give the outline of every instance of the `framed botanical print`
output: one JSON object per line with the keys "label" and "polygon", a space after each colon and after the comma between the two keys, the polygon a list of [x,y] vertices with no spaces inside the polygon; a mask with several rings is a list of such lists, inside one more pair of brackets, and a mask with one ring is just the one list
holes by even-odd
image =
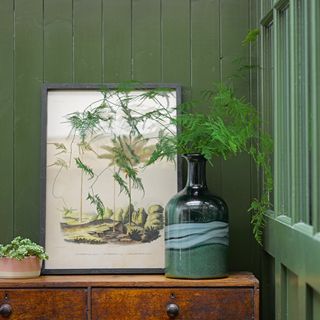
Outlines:
{"label": "framed botanical print", "polygon": [[180,101],[180,86],[171,84],[47,84],[43,86],[42,112],[41,225],[41,233],[42,243],[49,255],[49,260],[44,263],[43,274],[140,273],[162,273],[164,266],[164,210],[166,203],[178,188],[178,167],[175,163],[164,160],[150,164],[150,158],[156,149],[157,139],[164,126],[173,137],[176,133],[176,127],[167,121],[176,115],[176,108]]}

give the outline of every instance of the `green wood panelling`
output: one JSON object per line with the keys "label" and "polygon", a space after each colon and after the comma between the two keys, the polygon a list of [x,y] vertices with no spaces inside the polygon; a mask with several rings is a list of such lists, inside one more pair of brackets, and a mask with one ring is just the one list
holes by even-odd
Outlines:
{"label": "green wood panelling", "polygon": [[191,0],[191,18],[190,22],[191,50],[191,72],[192,96],[195,98],[200,96],[202,90],[213,87],[213,84],[220,81],[220,32],[220,0],[205,0],[201,1],[195,0]]}
{"label": "green wood panelling", "polygon": [[[28,236],[35,240],[39,240],[40,166],[40,109],[41,85],[45,82],[118,82],[134,79],[146,82],[175,82],[183,85],[183,99],[198,98],[201,90],[209,88],[226,76],[221,66],[230,73],[229,65],[234,57],[243,54],[240,43],[248,28],[249,0],[229,0],[224,2],[219,0],[71,0],[2,0],[0,8],[0,55],[1,59],[0,90],[1,136],[5,138],[2,146],[6,152],[0,155],[2,161],[1,178],[6,183],[2,187],[0,216],[5,218],[5,225],[1,219],[0,236],[2,241],[10,240],[13,233]],[[231,253],[232,269],[242,269],[253,270],[252,246],[247,240],[251,238],[247,213],[248,200],[251,194],[250,160],[244,157],[230,162],[223,169],[219,160],[214,169],[208,169],[209,189],[222,196],[225,190],[231,210],[232,234]],[[249,82],[249,78],[239,81],[237,87],[243,90],[242,95],[248,96]],[[207,111],[199,105],[195,111]],[[224,62],[222,55],[222,42],[224,42]],[[245,168],[246,174],[238,173]],[[235,180],[238,190],[234,189]],[[14,43],[16,51],[13,55]],[[15,19],[13,10],[15,5]]]}
{"label": "green wood panelling", "polygon": [[[189,1],[181,0],[172,1],[170,0],[163,0],[162,3],[162,81],[168,83],[181,83],[186,89],[184,92],[184,97],[185,101],[190,95],[191,73],[191,69],[190,58],[191,54],[190,21],[190,5]],[[176,66],[173,69],[172,66]]]}
{"label": "green wood panelling", "polygon": [[103,55],[103,61],[104,65],[103,68],[104,73],[103,78],[103,82],[120,82],[131,79],[132,75],[132,50],[131,33],[132,29],[131,0],[103,0]]}
{"label": "green wood panelling", "polygon": [[280,262],[276,260],[275,265],[275,275],[274,273],[275,281],[275,319],[277,320],[281,320],[286,319],[288,310],[287,307],[287,295],[288,291],[287,286],[287,270]]}
{"label": "green wood panelling", "polygon": [[[201,96],[201,91],[205,89],[213,89],[213,85],[218,83],[221,79],[220,56],[221,51],[220,40],[221,36],[220,29],[220,0],[203,0],[205,1],[190,0],[190,7],[191,12],[190,21],[191,53],[191,83],[192,89],[191,93],[193,100]],[[208,184],[211,191],[222,197],[222,171],[221,160],[216,160],[213,167],[207,165],[207,175],[209,179]],[[200,112],[205,112],[203,106],[199,106]]]}
{"label": "green wood panelling", "polygon": [[[273,56],[275,62],[274,85],[274,131],[275,203],[274,212],[268,215],[265,233],[265,249],[274,260],[275,268],[271,275],[275,281],[275,300],[276,320],[306,320],[319,318],[320,304],[319,298],[320,288],[320,274],[319,207],[320,190],[319,177],[319,138],[320,134],[319,123],[319,63],[320,39],[318,35],[320,11],[320,3],[316,0],[280,0],[274,1],[273,12],[275,38]],[[264,94],[268,79],[263,74],[260,92]],[[262,24],[270,18],[270,13],[262,10],[261,22]],[[263,319],[270,319],[270,313],[263,305]],[[262,59],[266,60],[268,53],[262,46]],[[271,289],[265,286],[263,295],[268,296]],[[261,0],[260,5],[264,6],[265,1]],[[264,255],[263,262],[268,261]]]}
{"label": "green wood panelling", "polygon": [[[191,48],[191,82],[192,90],[191,94],[193,99],[196,99],[201,96],[201,91],[205,89],[213,89],[214,83],[218,83],[220,79],[220,1],[216,0],[206,0],[202,1],[190,0],[191,8],[190,26]],[[222,182],[221,178],[222,174],[221,167],[221,161],[217,160],[214,165],[214,167],[208,166],[209,188],[218,195],[222,196]],[[199,106],[200,111],[204,113],[203,106]]]}
{"label": "green wood panelling", "polygon": [[12,0],[6,0],[1,2],[0,9],[0,71],[0,126],[1,130],[0,141],[1,148],[0,157],[0,175],[1,179],[0,190],[0,226],[2,226],[0,234],[0,242],[6,242],[12,239],[13,233],[13,180],[14,170],[13,166],[14,162],[13,143],[14,102],[13,97],[14,88],[13,59],[14,53],[13,40],[14,20]]}
{"label": "green wood panelling", "polygon": [[[72,14],[72,0],[57,0],[53,1],[45,1],[44,4],[44,78],[45,82],[72,82],[73,78],[72,75],[73,69],[73,37]],[[56,66],[58,62],[59,67]]]}
{"label": "green wood panelling", "polygon": [[74,43],[74,82],[83,82],[87,83],[91,82],[98,83],[102,82],[103,67],[102,63],[102,13],[103,15],[101,0],[73,0],[73,21]]}
{"label": "green wood panelling", "polygon": [[[281,210],[281,193],[277,191],[281,189],[280,168],[281,160],[280,162],[281,156],[280,141],[279,137],[281,132],[281,124],[279,114],[279,112],[274,112],[274,149],[274,169],[273,173],[274,187],[274,210],[277,215]],[[279,72],[279,43],[279,33],[275,31],[274,36],[274,41],[273,50],[272,54],[274,58],[274,85],[273,87],[274,91],[273,110],[279,110],[280,101]],[[279,27],[279,21],[277,12],[273,9],[273,22],[274,28],[276,31]],[[263,57],[266,53],[262,50],[261,54]],[[261,88],[264,84],[262,81]]]}
{"label": "green wood panelling", "polygon": [[162,61],[161,38],[161,0],[132,0],[132,47],[133,79],[145,82],[161,82],[162,78]]}
{"label": "green wood panelling", "polygon": [[287,298],[288,304],[287,309],[288,307],[287,315],[288,319],[293,320],[299,320],[298,305],[300,309],[303,309],[303,304],[302,302],[299,306],[298,293],[298,279],[297,275],[296,275],[289,270],[287,270]]}
{"label": "green wood panelling", "polygon": [[275,277],[274,279],[275,271],[275,261],[273,257],[263,250],[261,253],[261,261],[263,262],[261,265],[260,288],[261,297],[260,302],[261,303],[260,307],[263,312],[263,319],[268,319],[270,320],[275,319],[275,310],[274,306],[275,302]]}
{"label": "green wood panelling", "polygon": [[316,292],[313,289],[312,294],[312,319],[310,316],[310,319],[315,320],[319,317],[320,313],[320,294]]}
{"label": "green wood panelling", "polygon": [[301,277],[311,286],[320,293],[320,286],[319,267],[320,263],[319,248],[320,242],[318,236],[312,236],[312,230],[309,231],[307,228],[303,229],[303,223],[298,224],[291,226],[269,216],[266,221],[268,221],[266,231],[267,236],[265,240],[265,248],[268,253],[275,257],[275,256],[290,270]]}
{"label": "green wood panelling", "polygon": [[[310,319],[305,316],[308,314],[308,305],[312,303],[312,307],[320,311],[320,301],[311,302],[310,297],[307,292],[307,286],[311,287],[313,292],[313,296],[318,296],[320,291],[320,285],[319,268],[320,262],[319,249],[320,241],[318,236],[314,236],[312,230],[302,223],[291,226],[271,216],[268,216],[266,226],[265,249],[271,256],[276,257],[275,270],[274,274],[276,285],[276,311],[277,315],[276,319],[287,320],[295,319],[299,320]],[[266,315],[263,319],[269,319]],[[311,319],[317,319],[316,317]]]}
{"label": "green wood panelling", "polygon": [[43,1],[15,0],[15,7],[15,105],[14,146],[14,168],[15,172],[14,181],[14,233],[23,235],[34,239],[38,239],[39,231],[39,194],[40,152],[39,148],[40,142],[40,88],[43,78]]}
{"label": "green wood panelling", "polygon": [[[298,33],[297,24],[297,9],[296,0],[293,0],[288,9],[289,19],[289,24],[287,34],[289,34],[289,52],[286,57],[291,60],[289,65],[290,69],[289,73],[290,81],[288,78],[287,82],[290,86],[290,95],[289,112],[290,117],[288,121],[289,123],[289,133],[290,155],[289,155],[291,162],[290,171],[288,174],[288,179],[287,184],[292,187],[288,189],[288,195],[290,204],[288,209],[292,218],[293,223],[301,221],[299,209],[301,201],[300,200],[299,187],[301,178],[299,173],[301,172],[299,165],[299,160],[302,151],[299,147],[298,143],[301,132],[298,126],[298,108],[302,108],[302,105],[298,105],[299,87],[299,82],[302,81],[298,79],[298,46],[297,37]],[[291,199],[289,198],[291,193]]]}
{"label": "green wood panelling", "polygon": [[320,112],[319,108],[320,94],[320,82],[319,78],[320,70],[320,43],[319,38],[320,18],[320,6],[319,1],[311,1],[310,15],[311,19],[310,24],[311,34],[310,49],[311,53],[310,58],[311,64],[310,66],[312,71],[310,76],[311,84],[311,96],[310,101],[311,105],[310,107],[311,119],[310,123],[312,127],[311,130],[312,151],[311,160],[311,176],[312,214],[312,222],[315,232],[320,232],[320,218],[319,214],[320,210],[320,168],[319,164],[320,154]]}
{"label": "green wood panelling", "polygon": [[[231,247],[231,257],[230,262],[231,266],[235,265],[242,270],[248,269],[248,266],[258,259],[255,243],[252,238],[252,234],[250,224],[250,216],[247,211],[250,205],[251,194],[251,185],[247,183],[243,183],[247,178],[251,176],[251,164],[250,159],[246,154],[226,161],[221,162],[222,167],[221,172],[222,190],[221,195],[228,203],[231,214],[230,233],[231,237],[230,240],[233,244]],[[221,2],[220,28],[221,36],[220,40],[221,46],[220,52],[221,58],[221,76],[224,81],[232,78],[235,92],[239,95],[244,97],[248,100],[250,99],[249,88],[249,71],[240,75],[239,69],[241,65],[249,64],[248,55],[249,47],[241,44],[249,28],[250,24],[248,2],[247,0],[242,0],[235,3],[229,0],[225,0]],[[242,247],[244,245],[249,254],[250,259],[241,259]],[[238,15],[243,18],[237,24],[237,28],[234,28],[234,22]],[[241,244],[236,241],[240,238],[242,238]],[[228,36],[232,31],[234,38]],[[242,221],[247,222],[242,226]]]}

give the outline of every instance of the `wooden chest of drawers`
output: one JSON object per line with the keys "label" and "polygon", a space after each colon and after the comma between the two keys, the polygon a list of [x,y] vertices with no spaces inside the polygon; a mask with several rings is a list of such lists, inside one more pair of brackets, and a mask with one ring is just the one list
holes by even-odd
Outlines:
{"label": "wooden chest of drawers", "polygon": [[102,320],[159,320],[166,319],[189,320],[246,320],[259,319],[259,291],[258,282],[253,275],[246,273],[234,274],[225,279],[205,280],[184,280],[168,279],[160,275],[123,275],[63,276],[43,276],[37,279],[11,280],[0,279],[0,319],[43,320],[79,320],[83,319]]}

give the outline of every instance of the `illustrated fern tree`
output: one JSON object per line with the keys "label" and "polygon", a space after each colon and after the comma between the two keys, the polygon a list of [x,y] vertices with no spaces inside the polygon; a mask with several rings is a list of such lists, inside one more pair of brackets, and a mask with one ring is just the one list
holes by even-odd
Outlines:
{"label": "illustrated fern tree", "polygon": [[[114,136],[111,141],[113,145],[102,145],[101,148],[107,152],[99,155],[99,159],[108,159],[110,162],[108,167],[113,167],[113,175],[114,181],[118,183],[120,187],[120,192],[124,191],[127,194],[129,202],[129,224],[131,224],[132,218],[132,188],[144,191],[142,182],[139,173],[140,166],[145,164],[153,152],[155,148],[153,145],[148,145],[149,139],[142,136],[121,136]],[[115,183],[114,184],[114,190],[113,192],[114,204],[113,212],[115,212]]]}
{"label": "illustrated fern tree", "polygon": [[[69,166],[71,165],[74,146],[75,142],[79,139],[77,143],[79,152],[79,156],[74,158],[77,168],[81,169],[80,198],[80,207],[79,220],[82,221],[83,209],[83,184],[84,176],[87,175],[89,180],[93,181],[91,185],[91,191],[87,197],[91,204],[95,205],[98,216],[103,217],[105,207],[99,195],[94,193],[93,186],[104,171],[98,174],[94,173],[92,169],[85,163],[84,158],[86,152],[95,152],[99,159],[107,159],[111,161],[108,167],[113,167],[113,174],[114,182],[118,184],[120,188],[120,192],[124,192],[128,196],[129,206],[129,222],[131,225],[132,215],[132,189],[136,189],[144,191],[143,185],[139,175],[140,165],[147,165],[150,157],[154,152],[156,148],[150,145],[149,140],[142,135],[141,131],[149,121],[153,121],[166,128],[163,132],[168,131],[171,117],[170,111],[159,97],[165,97],[168,101],[169,89],[152,89],[144,90],[138,94],[132,94],[135,84],[122,84],[116,89],[101,91],[102,97],[101,99],[90,104],[82,112],[77,111],[67,115],[66,119],[71,128],[69,136],[71,136]],[[106,136],[112,136],[112,146],[104,145],[102,148],[107,152],[99,155],[93,150],[88,141],[99,134]],[[140,112],[140,106],[147,100],[154,105],[154,109]],[[120,122],[125,124],[123,128],[117,128],[121,131],[127,132],[127,134],[114,134],[118,129],[114,127],[115,123],[119,125],[119,118],[121,118]]]}

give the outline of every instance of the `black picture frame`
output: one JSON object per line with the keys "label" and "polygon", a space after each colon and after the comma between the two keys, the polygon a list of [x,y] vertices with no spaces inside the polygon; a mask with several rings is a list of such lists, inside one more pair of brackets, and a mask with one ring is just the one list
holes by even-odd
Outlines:
{"label": "black picture frame", "polygon": [[[40,184],[41,188],[40,199],[41,206],[40,207],[40,241],[42,246],[47,247],[46,243],[47,239],[47,229],[46,224],[48,216],[46,211],[47,203],[47,169],[48,165],[47,160],[47,145],[48,113],[48,95],[52,92],[82,92],[118,89],[119,85],[118,83],[105,83],[85,84],[63,83],[48,83],[43,85],[42,90],[41,103],[42,107],[41,118],[41,163]],[[52,267],[45,261],[42,267],[42,274],[51,275],[66,274],[70,275],[83,274],[164,274],[164,268],[146,268],[142,267],[136,268],[121,268],[107,267],[103,265],[98,265],[95,267],[85,268],[69,267]],[[177,107],[181,102],[181,87],[179,84],[157,83],[146,83],[144,84],[136,84],[132,85],[132,90],[144,90],[162,88],[172,89],[175,93],[175,102]],[[177,191],[182,189],[182,174],[181,157],[177,155],[177,168],[176,170]],[[70,259],[70,255],[69,257],[65,257],[65,259]],[[179,132],[179,128],[177,128],[177,133]],[[49,253],[49,260],[50,258],[50,251]]]}

